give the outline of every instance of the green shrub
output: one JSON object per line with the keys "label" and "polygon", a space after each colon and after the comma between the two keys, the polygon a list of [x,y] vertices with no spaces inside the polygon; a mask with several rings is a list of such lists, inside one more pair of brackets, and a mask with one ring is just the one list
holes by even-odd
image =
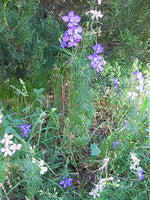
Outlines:
{"label": "green shrub", "polygon": [[46,12],[46,19],[44,16],[46,11],[43,12],[41,6],[39,6],[39,1],[35,0],[27,1],[14,1],[10,0],[6,2],[4,0],[0,2],[0,19],[1,17],[0,26],[0,64],[1,81],[12,80],[16,78],[28,78],[32,80],[34,75],[34,84],[39,87],[43,84],[46,84],[48,74],[52,68],[54,58],[57,53],[58,49],[58,39],[60,35],[60,26],[50,14]]}

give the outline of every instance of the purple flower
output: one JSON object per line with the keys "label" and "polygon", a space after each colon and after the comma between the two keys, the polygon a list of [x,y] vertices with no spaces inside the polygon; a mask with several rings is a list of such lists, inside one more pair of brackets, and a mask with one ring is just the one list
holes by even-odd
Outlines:
{"label": "purple flower", "polygon": [[81,17],[77,15],[74,15],[74,12],[72,11],[71,10],[68,14],[68,16],[63,16],[62,19],[63,21],[68,23],[68,27],[73,27],[74,25],[77,26],[81,19]]}
{"label": "purple flower", "polygon": [[71,186],[71,182],[74,180],[70,178],[67,179],[65,176],[64,179],[65,180],[59,181],[61,182],[58,184],[63,185],[64,190],[67,186]]}
{"label": "purple flower", "polygon": [[117,90],[120,84],[118,80],[116,79],[118,78],[114,78],[113,82],[115,83],[114,88],[116,90]]}
{"label": "purple flower", "polygon": [[96,45],[93,47],[93,48],[96,53],[103,53],[104,48],[100,43]]}
{"label": "purple flower", "polygon": [[141,182],[144,177],[143,173],[143,169],[142,169],[138,171],[138,177]]}
{"label": "purple flower", "polygon": [[142,73],[140,71],[136,70],[137,71],[131,73],[135,76],[134,82],[135,81],[136,81],[137,78],[140,82],[140,79],[143,79]]}
{"label": "purple flower", "polygon": [[119,141],[115,141],[114,145],[113,143],[113,148],[116,148],[116,145],[119,144]]}
{"label": "purple flower", "polygon": [[139,82],[139,86],[135,87],[141,92],[147,93],[146,92],[144,84],[144,78],[141,72],[137,70],[136,71],[132,73],[135,77],[134,79],[134,83],[136,80]]}
{"label": "purple flower", "polygon": [[97,74],[99,71],[103,71],[104,70],[103,65],[104,65],[103,58],[100,54],[99,56],[96,52],[92,55],[88,56],[88,59],[91,60],[91,66],[95,69],[96,69]]}
{"label": "purple flower", "polygon": [[29,134],[31,130],[30,129],[31,125],[29,125],[22,123],[22,125],[17,127],[21,129],[21,135],[24,137],[28,137],[28,133]]}
{"label": "purple flower", "polygon": [[82,28],[79,26],[74,26],[70,28],[66,31],[65,32],[63,35],[62,40],[61,42],[63,47],[67,47],[66,46],[69,48],[75,46],[77,46],[78,42],[80,42],[80,41],[82,38],[83,37],[79,34],[82,32]]}

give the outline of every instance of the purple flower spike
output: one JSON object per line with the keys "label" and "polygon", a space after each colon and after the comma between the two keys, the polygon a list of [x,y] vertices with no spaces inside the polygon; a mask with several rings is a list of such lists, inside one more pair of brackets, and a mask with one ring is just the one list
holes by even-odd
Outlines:
{"label": "purple flower spike", "polygon": [[79,34],[82,32],[82,28],[78,26],[79,27],[74,26],[70,28],[66,31],[65,32],[63,35],[62,40],[61,42],[63,47],[67,47],[66,46],[69,48],[75,46],[77,46],[78,42],[80,42],[80,41],[82,38],[83,37]]}
{"label": "purple flower spike", "polygon": [[115,141],[114,145],[113,143],[113,148],[116,148],[116,145],[119,144],[119,141]]}
{"label": "purple flower spike", "polygon": [[95,70],[96,68],[96,72],[99,73],[99,71],[103,71],[104,70],[103,65],[104,65],[103,58],[100,54],[99,56],[96,52],[92,55],[88,56],[88,59],[91,60],[91,65]]}
{"label": "purple flower spike", "polygon": [[95,44],[93,48],[96,53],[103,53],[104,48],[100,43],[96,45]]}
{"label": "purple flower spike", "polygon": [[75,16],[73,11],[70,11],[67,16],[63,16],[62,19],[63,21],[67,23],[68,29],[63,35],[61,42],[60,47],[66,47],[70,48],[74,46],[77,46],[79,41],[82,40],[82,36],[80,35],[82,31],[82,28],[77,24],[80,22],[81,18],[80,16],[76,15]]}
{"label": "purple flower spike", "polygon": [[28,137],[28,133],[29,134],[31,130],[30,131],[31,125],[25,124],[23,122],[21,126],[19,126],[17,127],[21,129],[21,133],[22,137]]}
{"label": "purple flower spike", "polygon": [[143,173],[143,169],[142,169],[138,171],[138,177],[141,182],[144,177]]}
{"label": "purple flower spike", "polygon": [[68,14],[68,16],[63,16],[62,19],[63,21],[68,23],[68,27],[73,27],[74,25],[77,26],[81,19],[81,17],[77,15],[74,15],[74,12],[72,11],[71,10]]}
{"label": "purple flower spike", "polygon": [[71,182],[74,180],[70,178],[67,179],[65,176],[64,179],[65,180],[59,181],[61,182],[58,184],[63,185],[64,190],[67,186],[71,186]]}
{"label": "purple flower spike", "polygon": [[113,82],[115,83],[114,88],[116,90],[117,90],[120,84],[118,80],[116,79],[118,78],[114,78]]}

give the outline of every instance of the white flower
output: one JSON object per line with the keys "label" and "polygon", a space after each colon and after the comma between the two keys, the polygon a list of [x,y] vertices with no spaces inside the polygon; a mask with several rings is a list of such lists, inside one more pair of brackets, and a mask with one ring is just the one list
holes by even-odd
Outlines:
{"label": "white flower", "polygon": [[14,143],[14,144],[10,146],[10,149],[12,152],[13,155],[16,151],[17,150],[19,150],[22,146],[23,145],[19,144],[18,145]]}
{"label": "white flower", "polygon": [[39,162],[40,167],[43,167],[44,163],[43,159],[42,161],[41,159]]}
{"label": "white flower", "polygon": [[32,163],[36,163],[37,162],[35,158],[33,156],[32,161]]}
{"label": "white flower", "polygon": [[103,16],[102,12],[100,11],[95,10],[91,10],[87,13],[91,13],[92,15],[92,19],[96,18],[98,21],[98,18],[102,18]]}
{"label": "white flower", "polygon": [[97,0],[99,5],[101,4],[102,0]]}
{"label": "white flower", "polygon": [[47,167],[41,167],[40,175],[41,173],[43,175],[46,171],[47,173]]}
{"label": "white flower", "polygon": [[139,168],[139,163],[140,161],[137,157],[135,153],[132,153],[130,152],[131,157],[132,161],[131,166],[130,164],[130,169],[133,170],[137,170],[138,166]]}
{"label": "white flower", "polygon": [[1,148],[1,152],[4,153],[4,157],[8,156],[6,155],[12,156],[13,155],[9,148]]}
{"label": "white flower", "polygon": [[4,152],[4,157],[8,156],[7,155],[11,156],[17,151],[15,150],[19,150],[22,146],[21,144],[16,145],[18,144],[16,144],[12,141],[11,140],[13,137],[13,135],[8,135],[6,132],[4,135],[4,138],[0,140],[0,143],[4,144],[4,148],[0,148],[2,149],[0,150],[3,154]]}
{"label": "white flower", "polygon": [[92,195],[95,200],[96,196],[100,197],[100,194],[96,193],[99,192],[95,189],[92,189],[92,190],[89,194],[91,197]]}
{"label": "white flower", "polygon": [[13,155],[16,151],[17,146],[14,142],[14,144],[10,146],[10,149],[12,152]]}
{"label": "white flower", "polygon": [[128,98],[129,96],[132,100],[136,99],[137,95],[138,94],[134,91],[128,93]]}
{"label": "white flower", "polygon": [[1,141],[0,139],[0,143],[4,143],[3,144],[5,143],[5,145],[13,144],[13,141],[10,140],[13,138],[13,135],[9,135],[6,133],[5,132],[4,137]]}
{"label": "white flower", "polygon": [[102,192],[105,187],[107,180],[107,178],[101,178],[103,179],[99,180],[98,184],[96,185],[96,189],[101,191]]}
{"label": "white flower", "polygon": [[22,144],[18,144],[17,146],[17,150],[20,150],[22,146]]}

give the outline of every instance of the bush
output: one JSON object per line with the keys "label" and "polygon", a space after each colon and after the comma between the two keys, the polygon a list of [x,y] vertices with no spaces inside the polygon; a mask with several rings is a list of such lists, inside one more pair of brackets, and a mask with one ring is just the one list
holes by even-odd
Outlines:
{"label": "bush", "polygon": [[[0,2],[0,18],[2,19],[0,25],[0,59],[1,67],[0,65],[1,81],[11,80],[10,81],[16,78],[29,78],[34,76],[35,84],[40,87],[44,83],[42,82],[46,83],[46,78],[50,70],[52,70],[52,65],[54,61],[54,57],[57,53],[58,49],[58,38],[60,35],[60,27],[53,17],[48,13],[43,12],[42,8],[37,0],[25,1],[9,0],[6,4],[5,0]],[[43,80],[43,76],[45,77]]]}

